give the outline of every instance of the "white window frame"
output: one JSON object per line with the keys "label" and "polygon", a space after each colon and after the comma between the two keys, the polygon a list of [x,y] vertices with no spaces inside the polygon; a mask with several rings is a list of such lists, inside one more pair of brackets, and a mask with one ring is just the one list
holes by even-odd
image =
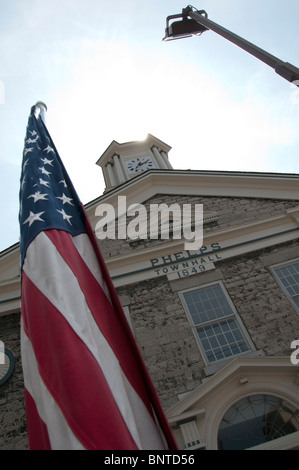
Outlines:
{"label": "white window frame", "polygon": [[[219,363],[227,361],[239,356],[248,354],[256,350],[256,349],[233,303],[222,281],[214,282],[202,285],[189,289],[184,290],[179,293],[180,298],[185,311],[189,320],[191,327],[199,348],[201,354],[206,366],[212,366]],[[246,351],[213,361],[209,361],[207,357],[200,339],[197,333],[197,328],[204,325],[212,324],[223,319],[228,319],[230,318],[234,318],[238,326],[239,330],[248,346],[248,350]],[[228,302],[231,309],[231,314],[225,316],[218,319],[210,320],[208,322],[195,325],[193,319],[186,302],[184,296],[184,294],[194,291],[203,289],[213,285],[220,285],[222,291]]]}
{"label": "white window frame", "polygon": [[269,266],[269,268],[274,278],[277,282],[280,287],[281,287],[282,291],[286,296],[289,301],[294,308],[297,313],[299,314],[299,308],[286,288],[283,284],[280,278],[276,272],[276,269],[278,269],[294,265],[294,264],[299,263],[299,258],[294,258],[296,259],[289,260],[275,265]]}

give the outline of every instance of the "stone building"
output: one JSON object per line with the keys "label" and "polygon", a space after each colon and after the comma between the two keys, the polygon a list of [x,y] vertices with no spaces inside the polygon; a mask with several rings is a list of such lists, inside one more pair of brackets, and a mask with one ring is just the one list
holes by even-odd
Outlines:
{"label": "stone building", "polygon": [[[288,174],[177,170],[172,168],[168,157],[171,147],[150,134],[145,140],[120,144],[113,141],[97,162],[103,172],[106,186],[105,193],[85,206],[95,232],[99,236],[101,207],[106,203],[115,209],[116,223],[110,226],[115,232],[115,238],[98,241],[123,306],[180,448],[195,451],[199,449],[299,449],[299,343],[299,176]],[[0,449],[22,449],[27,447],[19,341],[20,294],[19,289],[19,248],[17,244],[0,253],[0,337],[6,348],[6,364],[0,368]],[[189,207],[196,228],[196,207],[203,207],[203,244],[195,249],[186,249],[185,240],[174,236],[177,212],[182,216],[180,230],[183,230],[183,211]],[[165,221],[159,219],[155,237],[148,224],[146,234],[139,223],[140,205],[150,215],[152,210],[176,208],[178,212],[168,211],[170,231],[169,239],[164,236]],[[123,206],[124,196],[128,210],[124,215]],[[132,235],[139,230],[139,238]]]}

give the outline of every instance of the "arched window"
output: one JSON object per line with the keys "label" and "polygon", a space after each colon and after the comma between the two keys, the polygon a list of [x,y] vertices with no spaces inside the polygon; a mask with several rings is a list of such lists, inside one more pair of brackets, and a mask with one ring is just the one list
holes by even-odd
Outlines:
{"label": "arched window", "polygon": [[240,450],[252,447],[278,438],[299,430],[299,410],[289,403],[278,397],[270,395],[260,394],[243,398],[230,407],[223,417],[219,427],[218,438],[218,448],[221,450]]}

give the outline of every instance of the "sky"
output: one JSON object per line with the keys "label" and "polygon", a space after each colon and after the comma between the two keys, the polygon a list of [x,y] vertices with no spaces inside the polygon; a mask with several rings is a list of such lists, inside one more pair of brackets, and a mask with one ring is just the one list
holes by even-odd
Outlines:
{"label": "sky", "polygon": [[[181,12],[188,5],[179,0],[116,0],[109,2],[101,0],[0,0],[0,252],[19,241],[18,199],[24,138],[30,109],[37,101],[45,102],[48,108],[46,119],[47,127],[82,202],[87,203],[104,193],[104,182],[101,170],[96,162],[112,141],[125,142],[144,139],[150,133],[171,146],[169,157],[174,169],[299,173],[299,89],[279,76],[268,66],[210,30],[201,36],[163,43],[167,16]],[[194,7],[206,10],[210,19],[250,41],[284,61],[299,67],[299,0],[203,0]]]}

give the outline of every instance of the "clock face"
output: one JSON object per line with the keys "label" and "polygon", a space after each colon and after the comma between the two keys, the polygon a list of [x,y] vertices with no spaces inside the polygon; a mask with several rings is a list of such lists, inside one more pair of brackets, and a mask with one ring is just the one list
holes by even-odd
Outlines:
{"label": "clock face", "polygon": [[153,159],[150,157],[139,157],[141,158],[137,158],[129,160],[126,163],[129,175],[130,174],[134,174],[145,171],[156,167],[155,166]]}

